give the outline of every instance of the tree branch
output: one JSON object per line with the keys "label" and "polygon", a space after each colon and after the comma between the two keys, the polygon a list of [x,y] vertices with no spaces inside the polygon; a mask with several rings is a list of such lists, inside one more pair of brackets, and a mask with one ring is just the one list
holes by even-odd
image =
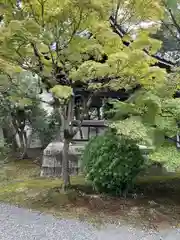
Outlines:
{"label": "tree branch", "polygon": [[41,62],[41,57],[37,48],[35,44],[33,43],[31,43],[32,49],[33,47],[34,54],[37,59],[39,63],[39,69],[41,73],[43,70],[43,66],[44,68],[42,61]]}
{"label": "tree branch", "polygon": [[55,59],[54,59],[52,51],[50,46],[48,44],[49,53],[50,53],[53,65],[55,66]]}
{"label": "tree branch", "polygon": [[41,17],[42,25],[43,29],[45,25],[44,22],[44,14],[45,2],[46,4],[47,0],[38,0],[38,2],[41,6]]}
{"label": "tree branch", "polygon": [[162,21],[162,23],[167,29],[173,37],[177,39],[179,42],[179,38],[177,37],[177,33],[176,35],[173,31],[165,21]]}
{"label": "tree branch", "polygon": [[32,13],[33,17],[37,24],[38,23],[39,24],[38,20],[35,13],[32,5],[30,1],[31,0],[26,0],[28,3]]}
{"label": "tree branch", "polygon": [[176,20],[175,16],[173,14],[172,10],[169,8],[167,9],[170,15],[175,27],[176,27],[177,30],[180,35],[180,26]]}
{"label": "tree branch", "polygon": [[57,60],[58,61],[60,56],[60,52],[64,49],[68,47],[68,46],[71,42],[73,39],[75,34],[79,28],[81,23],[83,14],[83,10],[81,9],[80,8],[79,21],[78,19],[77,24],[75,24],[74,28],[71,35],[69,39],[62,48],[58,49]]}

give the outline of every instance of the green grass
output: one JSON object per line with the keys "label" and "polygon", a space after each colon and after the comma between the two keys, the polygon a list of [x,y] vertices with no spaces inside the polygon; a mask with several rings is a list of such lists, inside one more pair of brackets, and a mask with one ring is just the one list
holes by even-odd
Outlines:
{"label": "green grass", "polygon": [[[57,178],[46,178],[40,177],[40,167],[33,163],[29,161],[19,161],[11,162],[7,164],[5,164],[1,167],[0,176],[0,194],[2,197],[3,193],[8,193],[23,192],[23,188],[24,190],[24,194],[26,191],[28,196],[28,190],[33,190],[38,192],[47,191],[47,190],[59,187],[60,188],[62,184],[62,180]],[[79,176],[75,177],[71,177],[72,186],[73,185],[74,185],[81,184],[79,185],[85,184],[85,180],[82,176]]]}
{"label": "green grass", "polygon": [[1,165],[0,176],[0,201],[13,204],[20,206],[36,209],[47,212],[55,213],[61,215],[60,213],[72,216],[73,213],[70,211],[66,211],[65,207],[71,206],[73,211],[74,211],[73,207],[75,206],[77,201],[81,198],[80,191],[73,189],[78,187],[76,186],[86,186],[85,180],[83,176],[71,177],[72,188],[65,194],[60,191],[62,183],[62,179],[48,178],[39,178],[40,171],[40,167],[30,161],[22,161],[13,161],[7,164]]}
{"label": "green grass", "polygon": [[[148,222],[152,209],[148,202],[150,200],[160,202],[159,209],[165,211],[171,217],[172,213],[180,222],[180,210],[177,210],[177,214],[174,214],[173,207],[179,201],[179,197],[175,197],[173,204],[170,202],[167,208],[167,202],[172,200],[172,188],[174,188],[177,196],[180,196],[180,174],[176,174],[172,176],[155,176],[137,177],[135,185],[137,192],[147,194],[147,197],[142,199],[127,199],[113,198],[106,196],[99,196],[94,193],[90,185],[88,185],[83,176],[70,177],[72,186],[66,193],[61,192],[62,180],[53,178],[39,178],[40,167],[30,161],[22,161],[15,161],[2,165],[0,169],[0,201],[20,206],[38,210],[56,215],[56,216],[63,217],[77,218],[81,220],[89,220],[93,223],[103,223],[106,221],[119,221],[124,219],[128,221],[141,222],[141,223]],[[169,200],[167,199],[169,188],[170,190]],[[180,209],[179,204],[177,209]],[[136,209],[136,214],[134,211]]]}
{"label": "green grass", "polygon": [[[17,195],[16,198],[18,204],[18,196],[23,195],[28,201],[28,198],[33,199],[33,194],[28,194],[34,192],[34,195],[37,199],[37,196],[47,193],[48,195],[48,191],[52,191],[54,189],[60,188],[62,184],[62,180],[53,178],[43,178],[39,177],[40,167],[32,162],[27,160],[28,161],[22,160],[24,161],[13,161],[9,163],[2,166],[0,172],[0,200],[7,201],[12,201],[12,199],[8,197],[8,194],[13,196]],[[143,177],[141,176],[137,177],[135,185],[139,186],[150,185],[155,185],[157,186],[162,183],[168,183],[180,181],[180,172],[170,176],[147,176]],[[91,188],[86,182],[83,176],[74,176],[76,177],[71,177],[71,181],[72,187],[71,191],[76,188],[80,191],[85,192],[93,193]]]}
{"label": "green grass", "polygon": [[138,176],[136,180],[136,184],[141,184],[146,183],[150,184],[151,182],[151,184],[156,183],[154,184],[159,184],[163,182],[171,182],[175,180],[179,180],[180,182],[180,173],[175,173],[172,175],[156,176],[142,176],[144,177]]}

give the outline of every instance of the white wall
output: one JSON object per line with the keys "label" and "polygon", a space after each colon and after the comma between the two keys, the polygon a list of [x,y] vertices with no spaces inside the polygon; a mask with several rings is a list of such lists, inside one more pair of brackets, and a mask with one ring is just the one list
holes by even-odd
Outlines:
{"label": "white wall", "polygon": [[[42,101],[43,101],[45,102],[41,102],[41,107],[46,110],[48,114],[51,114],[53,110],[53,107],[48,104],[49,102],[50,104],[53,100],[52,94],[47,92],[45,89],[42,94],[39,95]],[[45,103],[46,101],[47,103]]]}

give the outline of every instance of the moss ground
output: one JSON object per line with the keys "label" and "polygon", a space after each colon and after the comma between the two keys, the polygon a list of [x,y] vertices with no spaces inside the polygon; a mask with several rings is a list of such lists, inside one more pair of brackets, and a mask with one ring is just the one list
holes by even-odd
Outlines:
{"label": "moss ground", "polygon": [[89,220],[93,223],[116,222],[127,222],[155,228],[160,227],[165,227],[179,224],[180,220],[180,174],[176,174],[172,176],[137,177],[134,192],[126,198],[118,198],[99,195],[95,194],[85,180],[83,176],[71,177],[72,188],[65,194],[60,191],[62,182],[61,179],[40,178],[39,175],[40,167],[30,161],[21,161],[14,161],[4,164],[0,168],[0,201],[13,204],[20,206],[38,210],[53,214],[59,217],[64,217],[77,218],[81,220]]}

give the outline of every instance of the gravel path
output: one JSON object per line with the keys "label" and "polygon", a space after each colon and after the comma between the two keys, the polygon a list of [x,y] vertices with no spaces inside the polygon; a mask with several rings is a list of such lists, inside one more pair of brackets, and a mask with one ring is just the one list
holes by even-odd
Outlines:
{"label": "gravel path", "polygon": [[8,205],[4,204],[0,204],[0,240],[180,240],[180,230],[176,229],[171,229],[164,231],[160,233],[150,233],[145,232],[135,229],[131,229],[127,227],[115,227],[110,225],[103,229],[98,230],[90,225],[85,223],[79,222],[75,220],[59,220],[49,215],[41,214],[37,212],[34,212]]}

